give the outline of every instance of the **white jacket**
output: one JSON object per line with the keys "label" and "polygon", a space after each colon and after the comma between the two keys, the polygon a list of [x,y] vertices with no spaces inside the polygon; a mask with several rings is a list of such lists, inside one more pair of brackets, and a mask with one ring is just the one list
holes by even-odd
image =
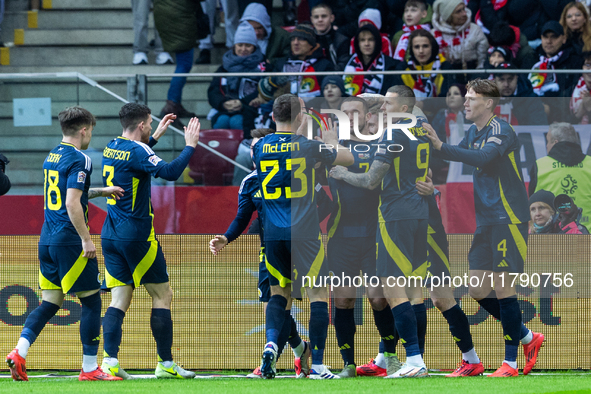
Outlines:
{"label": "white jacket", "polygon": [[[447,60],[452,63],[473,61],[477,60],[477,68],[482,68],[487,57],[487,52],[489,45],[486,37],[479,26],[471,22],[471,11],[466,7],[467,21],[461,26],[453,27],[446,22],[440,20],[440,15],[434,11],[432,20],[433,32],[440,46],[440,52],[443,53]],[[454,38],[460,38],[460,45],[452,45]],[[448,43],[447,47],[441,49],[441,39]],[[464,32],[469,28],[468,35]]]}

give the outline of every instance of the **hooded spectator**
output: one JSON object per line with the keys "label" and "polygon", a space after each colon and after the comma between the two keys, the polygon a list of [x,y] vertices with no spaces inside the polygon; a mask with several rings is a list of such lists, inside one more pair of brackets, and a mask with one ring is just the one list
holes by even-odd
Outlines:
{"label": "hooded spectator", "polygon": [[290,41],[289,34],[283,29],[279,27],[272,27],[270,17],[265,6],[259,3],[250,3],[245,9],[240,22],[246,21],[252,25],[255,30],[258,42],[258,46],[268,62],[272,63],[278,58],[288,56],[290,45]]}
{"label": "hooded spectator", "polygon": [[[436,40],[430,32],[424,29],[414,30],[410,35],[408,51],[410,58],[407,62],[400,62],[396,68],[397,70],[416,71],[414,70],[424,71],[449,70],[452,68],[443,55],[439,53],[439,49]],[[394,85],[403,84],[413,89],[415,95],[418,99],[432,97],[445,97],[449,88],[454,79],[453,75],[449,75],[430,73],[416,75],[409,74],[397,75],[394,78]]]}
{"label": "hooded spectator", "polygon": [[[494,80],[501,95],[501,98],[494,112],[499,117],[512,125],[547,125],[548,123],[543,104],[534,92],[530,82],[524,74],[496,73],[494,76]],[[517,68],[509,63],[501,63],[496,68],[505,70]]]}
{"label": "hooded spectator", "polygon": [[325,55],[330,59],[337,70],[343,70],[349,58],[348,45],[348,38],[333,28],[334,15],[331,7],[325,3],[320,3],[312,8],[311,13],[311,21],[316,33],[316,40],[324,51]]}
{"label": "hooded spectator", "polygon": [[[335,24],[340,32],[348,38],[354,37],[358,30],[359,26],[359,18],[361,13],[368,8],[380,10],[380,15],[386,15],[387,11],[385,2],[382,0],[333,0],[332,3],[335,16]],[[380,24],[382,22],[380,16]]]}
{"label": "hooded spectator", "polygon": [[[378,31],[380,31],[382,26],[382,20],[380,10],[372,8],[367,8],[359,14],[358,22],[358,26],[361,27],[370,24],[377,28]],[[393,56],[392,45],[388,35],[384,33],[380,33],[382,43],[381,50],[384,55],[391,57]],[[355,37],[350,40],[350,49],[349,54],[351,55],[354,53],[355,49],[354,43]]]}
{"label": "hooded spectator", "polygon": [[[578,119],[580,124],[589,124],[591,121],[591,74],[589,73],[582,74],[575,87],[571,96],[570,107],[572,114]],[[583,70],[591,71],[591,52],[586,52],[582,54],[584,58]]]}
{"label": "hooded spectator", "polygon": [[[258,94],[257,87],[259,78],[245,77],[215,77],[212,81],[208,90],[208,97],[210,105],[217,111],[212,120],[213,129],[237,129],[244,130],[246,139],[250,130],[254,128],[254,123],[244,124],[243,119],[244,113],[248,111],[255,112],[255,108],[249,108],[249,104]],[[254,28],[248,23],[242,22],[235,32],[233,48],[224,54],[221,66],[217,69],[216,73],[224,73],[229,72],[234,73],[261,72],[265,70],[264,56],[258,47],[258,42]]]}
{"label": "hooded spectator", "polygon": [[[542,43],[536,50],[536,54],[540,59],[531,69],[536,70],[573,69],[580,69],[582,65],[582,58],[576,54],[573,48],[565,45],[566,39],[562,26],[556,21],[549,21],[543,26],[541,39]],[[576,84],[576,75],[568,74],[558,74],[545,72],[533,72],[528,76],[531,82],[535,93],[539,96],[546,97],[563,97],[570,92],[570,88]]]}
{"label": "hooded spectator", "polygon": [[437,0],[434,4],[433,18],[432,22],[434,30],[434,35],[438,42],[440,51],[453,66],[456,69],[469,69],[482,68],[485,62],[487,56],[488,42],[484,34],[479,26],[471,22],[472,15],[470,10],[466,8],[462,0]]}
{"label": "hooded spectator", "polygon": [[488,41],[491,47],[500,48],[504,48],[508,53],[505,59],[502,63],[510,63],[514,64],[519,68],[529,69],[535,64],[536,60],[534,50],[528,44],[527,38],[523,35],[518,27],[510,25],[507,21],[498,21],[488,35]]}
{"label": "hooded spectator", "polygon": [[566,193],[573,199],[577,206],[583,209],[582,224],[588,227],[591,222],[590,218],[591,206],[591,157],[583,154],[578,136],[572,125],[565,123],[552,123],[547,134],[547,156],[538,159],[530,171],[529,195],[542,189],[558,194]]}
{"label": "hooded spectator", "polygon": [[573,47],[576,53],[579,54],[591,50],[591,24],[589,14],[585,5],[578,2],[570,2],[564,9],[561,16],[560,21],[566,36],[566,45]]}
{"label": "hooded spectator", "polygon": [[366,24],[360,28],[354,39],[355,52],[348,61],[344,71],[352,73],[362,71],[375,71],[377,74],[365,75],[343,75],[346,92],[351,96],[355,96],[361,93],[366,93],[385,94],[388,88],[393,85],[394,76],[381,74],[381,72],[395,69],[396,63],[391,57],[384,55],[381,48],[382,42],[380,34],[377,28],[372,24]]}
{"label": "hooded spectator", "polygon": [[[505,2],[506,6],[501,9],[500,20],[507,20],[511,25],[519,27],[523,35],[525,35],[530,42],[533,40],[534,48],[539,45],[539,38],[542,33],[542,28],[547,21],[552,20],[558,20],[564,8],[571,0],[512,0],[508,1],[502,0],[496,0],[491,3]],[[484,0],[479,1],[483,5],[491,2]],[[482,11],[483,19],[485,14],[490,14]],[[493,26],[494,24],[486,25]]]}

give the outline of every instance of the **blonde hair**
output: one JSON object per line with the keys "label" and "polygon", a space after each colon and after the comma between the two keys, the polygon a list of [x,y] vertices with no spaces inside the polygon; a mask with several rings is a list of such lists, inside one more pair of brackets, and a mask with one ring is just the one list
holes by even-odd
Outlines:
{"label": "blonde hair", "polygon": [[566,5],[561,15],[560,19],[560,23],[564,30],[567,40],[571,38],[573,33],[568,27],[566,20],[567,15],[568,11],[572,8],[577,8],[583,15],[585,23],[582,27],[582,31],[581,35],[583,42],[583,51],[587,51],[591,50],[591,25],[590,20],[589,13],[586,7],[583,3],[575,2],[573,1]]}

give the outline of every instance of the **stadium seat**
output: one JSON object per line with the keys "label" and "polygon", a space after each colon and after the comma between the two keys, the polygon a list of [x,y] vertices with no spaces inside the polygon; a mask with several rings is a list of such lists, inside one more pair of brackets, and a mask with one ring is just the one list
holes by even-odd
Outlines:
{"label": "stadium seat", "polygon": [[[234,165],[202,147],[198,146],[195,151],[189,162],[189,175],[196,183],[201,185],[216,186],[231,185],[234,171]],[[236,157],[239,145],[243,138],[243,131],[231,129],[212,129],[210,130],[201,130],[200,135],[200,141],[219,152],[232,159]]]}

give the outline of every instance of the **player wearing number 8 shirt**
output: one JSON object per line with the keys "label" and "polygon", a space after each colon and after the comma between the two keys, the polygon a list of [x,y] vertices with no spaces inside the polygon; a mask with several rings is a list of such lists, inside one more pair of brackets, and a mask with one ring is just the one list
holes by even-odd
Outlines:
{"label": "player wearing number 8 shirt", "polygon": [[171,181],[178,179],[188,164],[198,142],[200,125],[197,118],[192,118],[185,130],[186,146],[176,159],[168,164],[155,154],[148,144],[153,145],[158,137],[163,134],[176,117],[173,113],[166,115],[159,124],[154,136],[150,139],[152,117],[150,109],[144,105],[130,103],[123,106],[119,114],[123,130],[122,136],[116,138],[109,143],[103,153],[103,180],[105,185],[119,185],[125,190],[125,197],[118,201],[109,200],[107,216],[101,233],[103,254],[105,259],[106,287],[112,291],[112,301],[103,318],[104,348],[103,370],[113,375],[130,378],[120,366],[117,358],[122,334],[121,328],[125,314],[130,305],[134,288],[144,285],[153,300],[150,324],[157,347],[158,361],[155,374],[157,378],[193,378],[196,374],[183,369],[173,362],[171,350],[173,337],[173,328],[171,314],[172,290],[170,286],[165,259],[158,241],[155,236],[153,222],[154,217],[151,202],[151,176],[158,177]]}
{"label": "player wearing number 8 shirt", "polygon": [[311,304],[310,327],[310,343],[312,350],[312,367],[310,371],[310,379],[331,379],[336,377],[322,364],[329,320],[328,313],[328,295],[325,287],[313,287],[309,280],[302,284],[302,278],[308,277],[318,285],[320,276],[327,274],[324,258],[324,249],[321,238],[315,193],[314,168],[317,163],[350,165],[354,162],[351,153],[341,147],[337,151],[338,141],[331,123],[322,131],[326,144],[308,139],[302,135],[306,130],[307,122],[301,113],[302,102],[295,95],[285,94],[276,99],[273,106],[273,116],[278,131],[259,140],[252,151],[263,195],[265,240],[268,272],[272,295],[266,309],[266,343],[262,358],[261,371],[263,378],[274,378],[278,344],[285,344],[289,331],[286,308],[291,298],[292,283],[296,291],[302,287],[306,287]]}
{"label": "player wearing number 8 shirt", "polygon": [[[451,146],[441,142],[432,128],[426,125],[435,150],[444,159],[459,161],[476,167],[473,173],[474,196],[477,226],[468,257],[470,269],[470,294],[481,306],[502,323],[505,342],[505,360],[492,377],[505,377],[518,376],[517,361],[517,351],[520,340],[524,345],[526,364],[522,373],[528,374],[535,364],[539,350],[543,343],[544,335],[530,331],[523,325],[515,288],[508,273],[522,273],[527,253],[528,221],[528,199],[521,173],[520,144],[516,134],[510,125],[495,116],[493,111],[501,96],[495,84],[488,80],[476,79],[468,83],[465,105],[466,118],[474,122],[458,146]],[[495,290],[491,278],[494,278]],[[477,283],[485,278],[484,283]]]}
{"label": "player wearing number 8 shirt", "polygon": [[83,364],[79,380],[122,380],[105,373],[98,367],[96,360],[100,338],[101,299],[99,293],[100,284],[96,250],[88,230],[88,199],[101,196],[106,197],[113,194],[117,200],[124,190],[118,187],[90,189],[90,178],[92,171],[91,159],[81,151],[88,148],[92,135],[92,130],[96,123],[94,116],[88,111],[80,107],[72,107],[60,112],[58,116],[63,135],[62,142],[50,152],[43,164],[44,178],[44,222],[38,247],[40,264],[39,279],[43,302],[28,315],[16,348],[7,356],[6,360],[14,380],[27,380],[25,361],[29,348],[35,341],[46,324],[60,310],[66,293],[74,294],[79,298],[82,308],[80,319],[80,337],[83,347]]}
{"label": "player wearing number 8 shirt", "polygon": [[[414,136],[413,140],[399,128],[391,129],[392,140],[383,135],[369,171],[363,174],[354,174],[341,167],[336,167],[331,170],[331,177],[344,180],[354,186],[373,189],[381,185],[376,240],[378,247],[376,268],[377,276],[381,277],[384,295],[392,309],[396,329],[406,349],[407,359],[403,366],[386,378],[421,377],[428,376],[427,370],[422,358],[419,337],[423,337],[426,329],[426,312],[422,312],[419,322],[410,303],[410,297],[422,301],[421,288],[411,281],[407,288],[394,285],[388,280],[395,278],[426,275],[427,261],[427,237],[429,213],[427,199],[416,191],[416,183],[426,179],[429,164],[430,142],[422,125],[424,118],[418,117],[415,127],[405,129]],[[386,114],[397,113],[406,113],[411,114],[415,103],[415,96],[411,89],[401,84],[388,89],[382,109]],[[411,120],[406,118],[397,118],[397,123],[403,125]]]}

